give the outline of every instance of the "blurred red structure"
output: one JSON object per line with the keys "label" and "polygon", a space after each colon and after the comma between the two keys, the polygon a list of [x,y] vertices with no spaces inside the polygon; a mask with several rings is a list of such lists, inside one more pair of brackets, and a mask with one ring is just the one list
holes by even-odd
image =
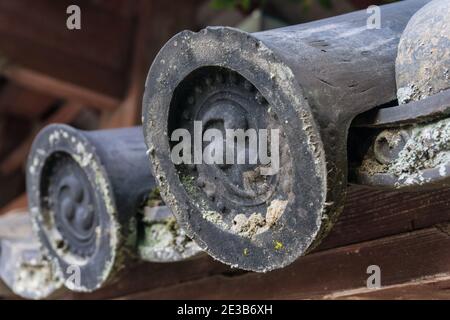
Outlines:
{"label": "blurred red structure", "polygon": [[[24,192],[24,173],[27,154],[36,133],[45,125],[56,122],[70,124],[82,129],[110,128],[137,125],[140,121],[140,104],[146,73],[151,62],[161,46],[174,34],[184,29],[195,30],[210,24],[234,25],[246,17],[241,10],[212,10],[209,0],[160,1],[156,0],[79,0],[74,2],[82,9],[82,30],[70,30],[66,29],[66,8],[75,1],[61,0],[0,0],[0,214],[26,204]],[[316,2],[310,11],[304,12],[300,2],[288,0],[270,0],[265,7],[267,13],[289,24],[338,14],[381,1],[369,0],[334,1],[333,9],[325,9]]]}

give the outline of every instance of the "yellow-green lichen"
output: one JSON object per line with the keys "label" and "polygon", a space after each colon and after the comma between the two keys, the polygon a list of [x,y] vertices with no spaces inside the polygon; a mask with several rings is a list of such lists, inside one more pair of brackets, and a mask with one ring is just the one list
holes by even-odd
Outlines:
{"label": "yellow-green lichen", "polygon": [[283,249],[284,247],[283,243],[279,241],[275,240],[274,243],[274,249],[277,251],[279,251]]}

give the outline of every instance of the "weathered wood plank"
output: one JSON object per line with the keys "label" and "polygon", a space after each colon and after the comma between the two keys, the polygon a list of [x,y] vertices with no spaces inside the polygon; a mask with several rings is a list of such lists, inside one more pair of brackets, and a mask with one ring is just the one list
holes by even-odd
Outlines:
{"label": "weathered wood plank", "polygon": [[[207,257],[175,264],[141,264],[130,269],[122,280],[115,284],[92,294],[67,294],[65,298],[221,298],[380,298],[383,293],[366,292],[363,286],[367,278],[366,269],[369,264],[378,264],[382,271],[382,284],[393,298],[399,293],[400,287],[410,285],[409,296],[419,295],[418,291],[413,290],[424,276],[435,278],[447,272],[450,265],[450,232],[447,224],[440,224],[436,227],[428,227],[450,219],[448,205],[448,190],[439,190],[422,194],[401,194],[386,192],[376,192],[357,188],[352,191],[346,210],[330,236],[336,239],[328,244],[337,246],[360,240],[364,232],[359,233],[350,230],[359,226],[367,232],[367,236],[378,240],[353,244],[334,249],[317,252],[302,258],[288,268],[262,275],[233,270]],[[408,203],[403,211],[401,202],[392,201],[400,197]],[[408,222],[411,217],[420,218],[420,223],[412,224]],[[438,297],[448,292],[439,289],[434,295]],[[380,239],[387,234],[405,232],[406,233]],[[373,205],[362,206],[360,198]],[[413,232],[408,231],[425,226],[429,228]],[[425,283],[428,291],[437,286]],[[432,208],[441,214],[432,216]],[[377,209],[369,210],[375,204],[379,204]],[[367,223],[371,218],[374,223]],[[375,198],[381,202],[373,202]],[[385,225],[380,230],[380,224]]]}
{"label": "weathered wood plank", "polygon": [[[77,31],[69,30],[66,26],[67,15],[66,10],[68,6],[74,4],[73,1],[67,0],[54,1],[50,0],[41,0],[35,1],[21,0],[9,1],[0,1],[0,34],[8,36],[14,45],[19,47],[24,43],[30,43],[35,44],[31,52],[25,52],[26,55],[32,55],[43,46],[56,56],[61,55],[70,60],[71,58],[78,59],[112,70],[122,72],[127,67],[129,55],[130,37],[134,27],[131,17],[127,19],[110,11],[102,10],[87,0],[80,0],[75,3],[81,8],[81,30]],[[0,51],[6,44],[3,40],[0,46]],[[50,60],[47,62],[51,65],[54,61]],[[22,56],[12,56],[16,59]]]}
{"label": "weathered wood plank", "polygon": [[[344,283],[358,287],[367,277],[365,271],[368,265],[362,266],[361,262],[378,252],[381,257],[389,253],[394,260],[397,250],[399,254],[397,261],[391,261],[390,270],[406,268],[401,255],[402,242],[408,244],[412,247],[423,245],[422,249],[432,254],[435,242],[441,238],[448,242],[448,237],[433,226],[450,220],[450,190],[438,190],[419,194],[415,193],[402,193],[371,190],[359,187],[352,187],[344,212],[329,236],[322,245],[312,254],[301,259],[292,266],[266,275],[245,275],[253,279],[249,283],[249,292],[240,293],[240,298],[254,298],[250,291],[272,292],[273,296],[287,294],[281,290],[284,286],[289,286],[292,281],[289,277],[301,274],[301,279],[290,287],[289,297],[295,293],[295,284],[300,288],[305,288],[303,299],[307,295],[314,296],[321,285],[323,295],[334,291],[326,284],[335,282],[335,290],[341,290]],[[206,257],[201,260],[165,266],[148,264],[129,272],[118,286],[104,289],[92,295],[92,297],[118,297],[129,293],[152,291],[148,298],[156,298],[158,292],[173,283],[179,283],[184,291],[183,283],[197,279],[199,282],[192,283],[192,287],[205,285],[201,298],[209,297],[207,292],[211,291],[208,282],[216,282],[227,287],[232,299],[234,290],[241,290],[242,284],[226,281],[246,272],[230,269],[224,266],[217,268],[217,263]],[[439,262],[445,263],[445,255],[450,253],[448,249],[442,246],[434,261],[428,261],[440,268]],[[197,297],[194,289],[186,294],[187,299]],[[160,282],[160,278],[165,279],[166,269],[172,282]],[[362,259],[356,252],[364,247],[366,254]],[[267,290],[263,290],[265,279],[269,279]],[[353,262],[358,269],[349,269]],[[341,265],[342,271],[332,269]],[[176,288],[172,288],[175,292],[173,297],[177,298]],[[410,250],[414,254],[413,249],[403,252],[406,256]],[[345,273],[347,279],[343,279],[341,273]],[[425,268],[424,272],[435,273]],[[90,299],[90,294],[81,296]],[[145,293],[138,297],[146,298]],[[322,277],[321,273],[330,273]],[[420,271],[415,277],[421,277]],[[273,277],[280,280],[269,280]],[[197,273],[199,269],[204,273]],[[171,293],[167,292],[168,299]],[[329,292],[324,288],[329,287]],[[394,235],[393,239],[388,237]]]}
{"label": "weathered wood plank", "polygon": [[232,276],[216,275],[199,280],[139,293],[125,297],[131,299],[246,299],[299,299],[324,298],[335,292],[361,288],[365,287],[368,276],[366,272],[368,266],[374,264],[381,267],[381,286],[390,286],[407,282],[426,277],[431,277],[448,273],[450,264],[450,235],[435,227],[400,235],[312,254],[301,258],[292,265],[284,269],[266,274],[260,274],[250,273]]}
{"label": "weathered wood plank", "polygon": [[429,227],[442,222],[450,221],[450,189],[440,189],[424,192],[401,192],[376,190],[359,186],[350,186],[344,211],[329,235],[316,250],[322,250],[364,241],[372,240],[388,236]]}
{"label": "weathered wood plank", "polygon": [[154,288],[168,287],[176,284],[188,282],[201,279],[209,275],[218,274],[228,274],[230,271],[229,267],[214,261],[208,256],[204,256],[197,259],[173,263],[143,263],[128,269],[121,279],[114,284],[93,293],[88,294],[76,293],[71,293],[64,297],[66,299],[110,299]]}
{"label": "weathered wood plank", "polygon": [[404,284],[394,285],[375,290],[371,289],[360,289],[334,293],[333,295],[323,297],[326,299],[351,299],[355,300],[370,299],[379,299],[388,300],[398,299],[429,300],[433,299],[448,300],[450,299],[450,274],[427,278],[409,282]]}

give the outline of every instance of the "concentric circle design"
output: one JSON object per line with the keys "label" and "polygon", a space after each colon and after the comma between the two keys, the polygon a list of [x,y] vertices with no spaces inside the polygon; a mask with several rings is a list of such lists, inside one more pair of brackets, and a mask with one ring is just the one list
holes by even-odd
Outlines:
{"label": "concentric circle design", "polygon": [[[281,126],[275,113],[271,112],[270,105],[260,92],[247,80],[236,72],[225,68],[210,67],[198,70],[181,84],[182,90],[176,91],[172,105],[172,113],[173,117],[170,121],[172,129],[184,128],[190,131],[192,151],[194,155],[195,123],[200,124],[204,141],[206,131],[212,129],[221,133],[222,140],[215,138],[202,143],[202,156],[201,163],[178,166],[184,181],[194,181],[194,188],[187,188],[191,194],[208,207],[221,215],[221,222],[227,224],[230,231],[236,223],[236,216],[250,216],[260,213],[264,218],[272,199],[287,200],[289,192],[291,161]],[[276,149],[284,165],[277,174],[269,175],[262,174],[264,168],[268,168],[272,164],[262,163],[258,151],[261,142],[267,149],[266,156],[270,156],[271,136],[271,129],[277,129],[277,134],[281,147]],[[207,163],[208,150],[222,150],[222,163]],[[240,131],[246,134],[244,144],[238,145],[238,140],[227,139],[227,132],[238,133]],[[279,187],[281,178],[284,182],[285,189]],[[261,129],[267,130],[264,136],[259,135]],[[268,142],[261,138],[267,136]],[[229,153],[235,156],[230,158]]]}
{"label": "concentric circle design", "polygon": [[91,257],[94,253],[96,248],[96,235],[95,231],[99,224],[98,216],[97,215],[99,211],[95,201],[95,193],[86,175],[77,163],[68,155],[62,153],[55,157],[46,165],[51,166],[48,175],[44,178],[48,179],[48,190],[41,190],[48,194],[49,206],[48,210],[55,213],[54,217],[56,227],[60,233],[64,242],[64,246],[72,253],[83,258]]}
{"label": "concentric circle design", "polygon": [[[46,253],[58,267],[67,287],[73,291],[90,292],[99,288],[112,279],[116,267],[118,251],[122,244],[119,233],[117,213],[110,182],[93,145],[83,132],[65,125],[50,125],[41,131],[35,139],[28,159],[27,170],[27,191],[31,217],[35,231]],[[75,265],[80,274],[75,283],[73,275]]]}
{"label": "concentric circle design", "polygon": [[[148,75],[143,102],[143,126],[148,152],[163,198],[187,233],[202,248],[219,261],[244,269],[263,272],[286,266],[307,251],[327,229],[325,218],[327,195],[327,173],[324,147],[309,104],[291,69],[282,58],[255,36],[229,27],[205,28],[197,33],[185,31],[172,38],[157,55]],[[222,132],[232,128],[247,129],[278,129],[279,133],[280,170],[271,176],[262,174],[263,163],[228,164],[179,164],[173,160],[173,151],[179,145],[170,138],[176,130],[183,128],[195,133],[197,120],[202,124],[201,135],[209,128]],[[215,140],[204,139],[200,150],[205,151]]]}

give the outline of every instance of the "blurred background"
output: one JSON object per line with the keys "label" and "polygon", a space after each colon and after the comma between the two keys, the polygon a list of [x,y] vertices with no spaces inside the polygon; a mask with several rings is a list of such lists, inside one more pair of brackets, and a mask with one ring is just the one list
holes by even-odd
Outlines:
{"label": "blurred background", "polygon": [[[237,27],[250,32],[300,23],[365,8],[372,4],[380,4],[394,1],[358,0],[127,0],[85,0],[81,1],[51,0],[0,0],[0,214],[26,207],[25,182],[26,159],[35,134],[42,128],[51,123],[66,123],[85,130],[140,125],[141,100],[146,73],[154,57],[162,45],[174,34],[184,29],[197,30],[209,25],[227,25]],[[81,30],[67,30],[67,6],[77,4],[81,10]]]}

